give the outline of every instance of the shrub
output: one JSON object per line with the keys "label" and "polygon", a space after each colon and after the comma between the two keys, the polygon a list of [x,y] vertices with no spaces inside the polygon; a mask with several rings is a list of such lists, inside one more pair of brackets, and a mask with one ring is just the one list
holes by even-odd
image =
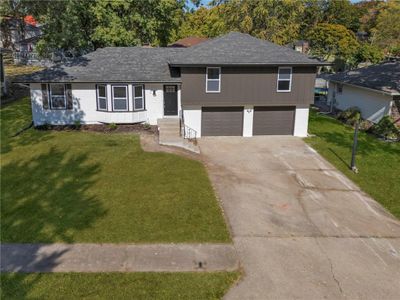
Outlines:
{"label": "shrub", "polygon": [[143,128],[146,130],[150,130],[151,129],[151,125],[150,124],[146,122],[146,123],[143,124]]}
{"label": "shrub", "polygon": [[81,128],[81,121],[79,120],[75,120],[74,123],[74,128],[78,130]]}
{"label": "shrub", "polygon": [[113,123],[110,123],[108,126],[110,130],[116,130],[118,128],[117,124]]}
{"label": "shrub", "polygon": [[357,121],[360,121],[361,117],[361,113],[358,107],[351,107],[343,111],[338,114],[338,119],[346,123],[347,124],[354,126]]}
{"label": "shrub", "polygon": [[385,116],[376,124],[371,127],[370,131],[374,134],[385,138],[386,139],[398,139],[400,136],[400,131],[395,125],[391,117],[389,116]]}

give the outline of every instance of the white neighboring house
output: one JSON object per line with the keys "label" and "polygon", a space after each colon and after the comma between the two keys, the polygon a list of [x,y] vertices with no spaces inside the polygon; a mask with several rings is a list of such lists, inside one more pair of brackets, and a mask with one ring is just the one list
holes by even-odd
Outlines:
{"label": "white neighboring house", "polygon": [[400,61],[390,61],[383,63],[345,72],[335,74],[329,77],[329,81],[328,104],[333,101],[333,105],[340,110],[344,110],[351,107],[358,107],[361,112],[362,118],[370,121],[376,123],[385,116],[389,115],[400,125]]}
{"label": "white neighboring house", "polygon": [[186,48],[109,47],[97,50],[67,64],[55,66],[28,76],[19,78],[19,82],[30,83],[33,119],[34,125],[49,124],[73,124],[78,121],[83,124],[109,123],[124,124],[146,122],[152,125],[157,125],[159,119],[171,118],[180,119],[184,125],[194,131],[196,137],[207,136],[229,136],[282,135],[307,136],[309,105],[314,101],[313,92],[317,66],[326,64],[293,50],[240,33],[229,34]]}

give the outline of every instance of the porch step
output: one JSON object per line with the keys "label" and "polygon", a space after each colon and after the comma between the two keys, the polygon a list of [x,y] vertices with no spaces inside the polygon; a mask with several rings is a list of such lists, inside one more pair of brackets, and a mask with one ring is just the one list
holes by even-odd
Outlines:
{"label": "porch step", "polygon": [[158,119],[157,124],[158,122],[159,136],[159,144],[162,145],[178,147],[183,148],[183,149],[197,153],[200,153],[199,147],[190,142],[186,139],[185,139],[180,136],[179,119],[174,119]]}

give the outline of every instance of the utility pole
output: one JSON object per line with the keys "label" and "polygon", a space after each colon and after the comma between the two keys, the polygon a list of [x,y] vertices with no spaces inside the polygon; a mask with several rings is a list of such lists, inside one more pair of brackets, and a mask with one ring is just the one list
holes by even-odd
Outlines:
{"label": "utility pole", "polygon": [[356,173],[358,173],[358,170],[355,164],[356,164],[356,155],[358,140],[358,139],[359,121],[357,121],[355,125],[355,128],[353,140],[352,154],[351,161],[351,170]]}

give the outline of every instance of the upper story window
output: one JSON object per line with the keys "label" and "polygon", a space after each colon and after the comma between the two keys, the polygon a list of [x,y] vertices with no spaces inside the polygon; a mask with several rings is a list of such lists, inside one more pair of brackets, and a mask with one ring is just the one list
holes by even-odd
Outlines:
{"label": "upper story window", "polygon": [[144,96],[144,90],[143,85],[134,85],[133,88],[133,103],[134,109],[135,111],[139,110],[143,110],[145,109]]}
{"label": "upper story window", "polygon": [[67,108],[65,86],[64,84],[50,84],[50,105],[51,109],[65,109]]}
{"label": "upper story window", "polygon": [[112,86],[112,102],[113,110],[116,111],[128,111],[128,99],[127,86],[125,85],[114,85],[116,86]]}
{"label": "upper story window", "polygon": [[279,67],[278,71],[277,88],[277,92],[289,92],[291,91],[292,79],[292,67]]}
{"label": "upper story window", "polygon": [[97,102],[98,110],[106,111],[108,110],[107,99],[107,86],[105,85],[97,85]]}
{"label": "upper story window", "polygon": [[206,92],[209,93],[218,93],[220,92],[221,82],[221,68],[219,67],[207,67],[206,70]]}

